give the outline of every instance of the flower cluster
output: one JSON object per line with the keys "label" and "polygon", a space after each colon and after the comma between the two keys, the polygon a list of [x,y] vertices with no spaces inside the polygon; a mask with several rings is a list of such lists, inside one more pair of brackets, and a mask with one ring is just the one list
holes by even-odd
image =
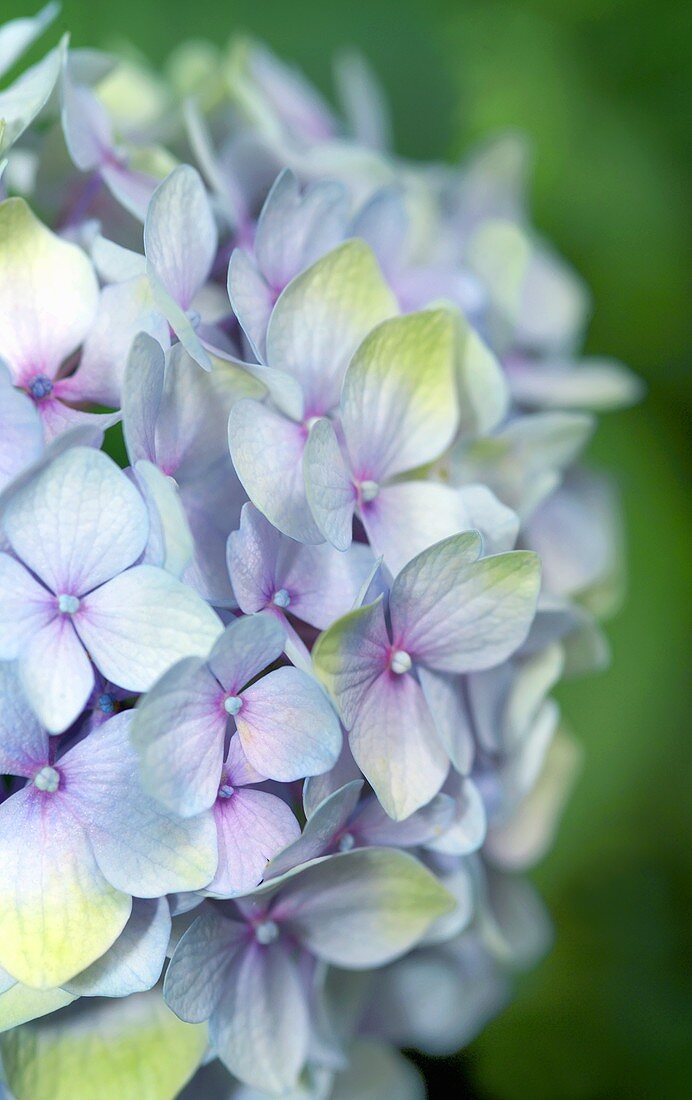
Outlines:
{"label": "flower cluster", "polygon": [[[584,285],[527,225],[524,146],[514,137],[499,138],[458,166],[406,164],[390,150],[384,100],[362,60],[348,55],[337,67],[341,114],[259,44],[237,40],[225,51],[197,43],[176,52],[163,79],[136,62],[70,48],[66,39],[0,92],[0,979],[0,1052],[9,1096],[24,1100],[103,1096],[256,1098],[421,1097],[421,1081],[398,1047],[449,1053],[470,1039],[506,998],[510,969],[531,964],[547,945],[548,921],[523,872],[547,849],[577,758],[549,693],[561,676],[594,670],[607,658],[598,620],[618,599],[618,505],[606,480],[578,465],[598,411],[635,400],[638,383],[619,363],[576,357],[589,306]],[[57,14],[54,6],[0,27],[0,73],[8,72]]]}

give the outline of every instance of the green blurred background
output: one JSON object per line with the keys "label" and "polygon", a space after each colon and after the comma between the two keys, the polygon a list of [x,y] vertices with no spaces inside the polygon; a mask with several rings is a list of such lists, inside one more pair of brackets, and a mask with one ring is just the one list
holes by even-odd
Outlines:
{"label": "green blurred background", "polygon": [[[223,43],[232,31],[250,31],[299,64],[326,91],[330,82],[330,55],[345,44],[357,44],[374,64],[392,100],[398,149],[413,157],[451,157],[465,150],[476,138],[511,127],[525,131],[534,142],[535,172],[532,195],[536,222],[588,279],[596,304],[588,349],[620,357],[647,379],[648,400],[636,409],[604,418],[590,456],[616,473],[622,488],[629,539],[629,591],[626,606],[608,626],[614,657],[608,673],[560,689],[565,715],[586,750],[584,766],[555,847],[535,875],[556,922],[556,943],[543,964],[520,981],[513,1005],[457,1060],[423,1062],[432,1098],[456,1095],[514,1100],[592,1100],[649,1097],[676,1100],[691,1094],[683,1059],[692,1033],[691,992],[684,979],[692,884],[689,836],[690,775],[684,714],[684,647],[689,608],[686,560],[691,515],[685,492],[686,304],[686,257],[690,234],[686,214],[691,6],[667,0],[344,0],[122,0],[109,4],[64,0],[62,22],[76,45],[108,46],[126,39],[159,63],[182,38],[199,35]],[[3,0],[2,17],[27,14],[37,6],[25,0]]]}

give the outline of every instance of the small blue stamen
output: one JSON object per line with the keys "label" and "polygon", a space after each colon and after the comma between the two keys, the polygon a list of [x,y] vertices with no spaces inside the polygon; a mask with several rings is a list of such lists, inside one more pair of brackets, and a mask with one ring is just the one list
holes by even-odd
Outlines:
{"label": "small blue stamen", "polygon": [[38,375],[29,383],[28,390],[31,396],[36,400],[40,400],[50,395],[53,390],[53,382],[46,375]]}
{"label": "small blue stamen", "polygon": [[379,495],[379,486],[377,482],[370,480],[363,480],[360,485],[360,491],[363,502],[367,503],[372,501]]}
{"label": "small blue stamen", "polygon": [[113,714],[115,709],[115,697],[110,693],[106,693],[99,694],[96,704],[97,709],[98,709],[105,714]]}
{"label": "small blue stamen", "polygon": [[284,587],[275,592],[272,603],[273,602],[277,607],[285,609],[290,605],[291,599],[290,595]]}
{"label": "small blue stamen", "polygon": [[73,614],[77,612],[80,606],[80,601],[78,597],[70,594],[60,594],[57,599],[59,611],[64,614]]}
{"label": "small blue stamen", "polygon": [[242,706],[242,699],[240,696],[230,695],[224,699],[224,709],[229,716],[236,716],[239,712]]}
{"label": "small blue stamen", "polygon": [[256,925],[255,930],[255,938],[258,943],[266,946],[276,941],[279,935],[279,926],[272,920],[265,920]]}
{"label": "small blue stamen", "polygon": [[345,833],[340,839],[338,845],[339,852],[345,853],[351,851],[355,846],[356,841],[354,837],[351,833]]}
{"label": "small blue stamen", "polygon": [[405,651],[401,650],[397,650],[391,655],[390,666],[391,670],[397,674],[403,674],[407,672],[411,669],[412,665],[411,656]]}
{"label": "small blue stamen", "polygon": [[223,783],[219,788],[218,793],[218,797],[222,799],[228,799],[232,797],[235,792],[235,788],[227,783]]}
{"label": "small blue stamen", "polygon": [[54,793],[58,789],[60,782],[60,775],[58,771],[50,766],[44,766],[38,771],[34,777],[33,782],[36,788],[47,793]]}

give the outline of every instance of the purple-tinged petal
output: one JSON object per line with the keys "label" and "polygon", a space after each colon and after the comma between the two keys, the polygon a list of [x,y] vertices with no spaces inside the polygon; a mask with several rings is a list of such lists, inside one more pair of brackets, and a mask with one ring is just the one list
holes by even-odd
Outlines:
{"label": "purple-tinged petal", "polygon": [[274,292],[264,279],[251,258],[244,249],[236,248],[232,253],[228,269],[227,286],[231,306],[259,362],[266,362],[266,334],[269,321],[276,299]]}
{"label": "purple-tinged petal", "polygon": [[96,318],[84,342],[80,364],[73,379],[81,400],[86,399],[117,408],[121,406],[125,367],[133,341],[138,333],[147,333],[165,349],[170,342],[168,324],[155,307],[148,281],[141,275],[120,285],[105,286],[101,291]]}
{"label": "purple-tinged petal", "polygon": [[332,423],[326,419],[320,419],[312,426],[307,442],[303,459],[303,470],[307,500],[318,528],[324,537],[338,550],[344,551],[351,545],[353,519],[357,498],[357,491],[345,461]]}
{"label": "purple-tinged petal", "polygon": [[[145,460],[138,460],[131,469],[131,473],[146,504],[149,517],[149,536],[141,563],[159,566],[180,579],[191,565],[195,548],[192,535],[176,484],[153,464]],[[190,583],[186,574],[185,579]]]}
{"label": "purple-tinged petal", "polygon": [[[242,611],[249,615],[262,610],[270,604],[281,585],[277,585],[277,564],[282,538],[281,534],[251,502],[242,507],[239,529],[230,534],[227,547],[228,568],[235,597]],[[299,546],[290,539],[289,546]]]}
{"label": "purple-tinged petal", "polygon": [[342,739],[339,721],[324,691],[312,678],[295,668],[282,667],[259,680],[243,692],[241,709],[236,716],[236,724],[244,752],[252,765],[269,778],[287,782],[329,770],[337,760],[341,747]]}
{"label": "purple-tinged petal", "polygon": [[406,952],[421,938],[433,921],[452,908],[452,899],[433,875],[417,860],[403,851],[374,848],[354,850],[298,869],[258,890],[257,896],[277,891],[271,913],[320,959],[347,969],[365,969],[381,966]]}
{"label": "purple-tinged petal", "polygon": [[35,633],[51,623],[57,613],[55,597],[36,581],[28,570],[8,554],[0,552],[0,660],[5,661],[16,659],[23,646]]}
{"label": "purple-tinged petal", "polygon": [[90,171],[101,166],[112,149],[113,143],[113,135],[109,117],[106,109],[91,89],[75,80],[71,72],[72,66],[68,57],[66,57],[63,73],[62,86],[62,123],[65,140],[69,153],[76,166],[83,172]]}
{"label": "purple-tinged petal", "polygon": [[211,815],[205,814],[183,820],[146,795],[138,779],[137,757],[129,741],[132,712],[122,712],[97,728],[60,759],[60,767],[66,778],[66,794],[71,800],[74,815],[79,818],[88,834],[95,857],[106,879],[117,888],[139,897],[158,897],[171,892],[199,889],[207,885],[215,873],[217,861],[216,833]]}
{"label": "purple-tinged petal", "polygon": [[427,846],[435,851],[462,856],[478,850],[485,839],[487,825],[485,808],[479,789],[472,780],[452,773],[445,787],[445,792],[454,799],[455,805],[454,819],[441,837],[429,839]]}
{"label": "purple-tinged petal", "polygon": [[78,408],[74,408],[61,399],[70,380],[55,382],[51,397],[41,400],[37,405],[47,442],[51,442],[64,433],[83,427],[87,428],[91,426],[96,430],[104,431],[120,421],[120,412],[106,413],[94,413]]}
{"label": "purple-tinged petal", "polygon": [[538,556],[529,552],[515,551],[474,561],[480,549],[480,535],[470,532],[444,540],[416,557],[395,579],[390,599],[393,638],[396,648],[406,651],[410,657],[435,670],[446,672],[474,671],[498,664],[516,650],[526,636],[535,613],[540,577]]}
{"label": "purple-tinged petal", "polygon": [[352,830],[361,843],[374,846],[395,847],[405,848],[428,844],[444,834],[454,820],[455,806],[454,800],[448,794],[442,793],[437,795],[427,804],[402,821],[394,821],[386,814],[377,800],[370,798],[362,802],[355,814],[351,823]]}
{"label": "purple-tinged petal", "polygon": [[353,470],[358,480],[379,483],[385,479],[423,465],[439,457],[452,441],[458,422],[458,410],[454,379],[455,329],[454,317],[449,310],[436,310],[396,317],[382,323],[360,345],[346,372],[341,400],[342,423]]}
{"label": "purple-tinged petal", "polygon": [[180,165],[158,186],[150,202],[144,227],[144,244],[147,263],[168,292],[184,311],[190,307],[195,296],[206,281],[214,260],[217,244],[217,232],[206,191],[197,170],[187,165]]}
{"label": "purple-tinged petal", "polygon": [[249,614],[267,607],[282,609],[323,630],[337,618],[353,608],[363,584],[371,572],[374,563],[370,550],[362,544],[353,544],[347,552],[341,553],[329,545],[307,546],[280,534],[251,503],[243,507],[239,530],[231,534],[228,543],[228,567],[236,597],[243,611]]}
{"label": "purple-tinged petal", "polygon": [[306,994],[296,963],[289,957],[281,943],[275,943],[265,947],[253,943],[243,951],[236,954],[226,972],[227,978],[225,992],[210,1020],[210,1037],[213,1048],[229,1070],[244,1083],[274,1094],[282,1093],[294,1086],[307,1057],[310,1028]]}
{"label": "purple-tinged petal", "polygon": [[341,831],[344,830],[356,807],[363,787],[363,780],[355,780],[334,792],[316,807],[306,823],[302,833],[297,839],[272,859],[266,870],[265,881],[274,878],[299,865],[328,854],[337,840]]}
{"label": "purple-tinged petal", "polygon": [[584,359],[562,359],[534,362],[530,360],[512,359],[507,365],[508,382],[514,397],[520,405],[550,409],[581,409],[599,412],[625,407],[639,400],[643,392],[643,383],[626,367],[614,359],[589,357]]}
{"label": "purple-tinged petal", "polygon": [[344,371],[355,349],[375,325],[397,312],[395,300],[383,278],[372,253],[363,241],[350,240],[329,252],[289,284],[279,298],[272,314],[267,335],[267,360],[269,365],[294,375],[302,384],[306,399],[306,416],[322,415],[338,405]]}
{"label": "purple-tinged petal", "polygon": [[373,500],[363,504],[360,511],[364,526],[374,552],[381,555],[394,576],[415,556],[443,539],[473,527],[460,490],[441,483],[425,480],[417,480],[382,486]]}
{"label": "purple-tinged petal", "polygon": [[209,656],[208,665],[215,676],[228,694],[237,694],[245,685],[279,657],[285,644],[285,633],[280,623],[269,614],[259,614],[233,620],[216,642]]}
{"label": "purple-tinged petal", "polygon": [[419,684],[409,675],[386,670],[366,691],[359,705],[349,736],[349,743],[355,760],[370,783],[387,814],[397,820],[402,820],[430,801],[441,788],[449,768],[448,756],[437,736],[434,722]]}
{"label": "purple-tinged petal", "polygon": [[223,692],[203,661],[190,657],[176,664],[166,672],[140,700],[133,714],[130,737],[139,758],[142,785],[149,794],[169,809],[185,817],[193,816],[212,807],[216,798],[222,770],[227,715],[223,709]]}
{"label": "purple-tinged petal", "polygon": [[351,728],[366,692],[384,670],[388,668],[390,646],[386,626],[382,598],[372,604],[359,608],[340,619],[318,638],[312,653],[316,673],[336,702],[347,730]]}
{"label": "purple-tinged petal", "polygon": [[94,672],[90,661],[78,637],[70,614],[59,614],[34,634],[21,649],[18,661],[20,681],[33,710],[44,727],[51,733],[60,733],[76,720],[86,705],[94,685]]}
{"label": "purple-tinged petal", "polygon": [[179,1018],[189,1023],[199,1023],[207,1020],[216,1007],[226,987],[229,967],[235,953],[242,949],[247,941],[247,925],[223,917],[215,910],[209,909],[194,920],[179,941],[164,979],[164,996],[168,1005]]}
{"label": "purple-tinged petal", "polygon": [[18,385],[27,386],[39,375],[53,381],[61,364],[83,340],[95,316],[98,298],[98,285],[90,261],[80,249],[56,236],[37,220],[22,198],[11,198],[0,204],[0,238],[4,243],[0,264],[0,350]]}
{"label": "purple-tinged petal", "polygon": [[216,359],[214,369],[208,372],[200,371],[199,366],[180,345],[174,345],[166,354],[165,383],[156,425],[156,451],[158,465],[167,473],[175,476],[182,486],[186,481],[206,477],[224,477],[233,480],[226,433],[229,412],[236,401],[258,392],[259,388],[255,381],[242,370],[239,362]]}
{"label": "purple-tinged petal", "polygon": [[123,432],[129,460],[133,464],[142,458],[156,464],[156,423],[164,388],[165,354],[159,343],[145,333],[140,333],[135,339],[130,351],[125,372],[122,402]]}
{"label": "purple-tinged petal", "polygon": [[301,271],[343,240],[346,223],[348,199],[345,187],[334,181],[322,181],[307,187],[302,194],[299,184],[292,172],[284,170],[276,179],[267,197],[259,218],[254,243],[254,250],[259,268],[270,287],[279,292]]}
{"label": "purple-tinged petal", "polygon": [[153,269],[148,268],[147,275],[154,302],[189,355],[203,370],[208,371],[212,370],[212,361],[208,353],[196,331],[196,326],[193,322],[191,312],[183,309],[165,287]]}
{"label": "purple-tinged petal", "polygon": [[151,989],[159,979],[165,959],[171,931],[171,919],[168,903],[165,898],[155,899],[133,899],[132,912],[123,931],[113,945],[105,954],[64,986],[67,991],[77,996],[122,997]]}
{"label": "purple-tinged petal", "polygon": [[437,672],[419,665],[418,678],[434,721],[438,737],[455,769],[462,774],[468,774],[473,764],[475,752],[475,742],[474,735],[477,731],[473,725],[466,694],[467,685],[464,677]]}
{"label": "purple-tinged petal", "polygon": [[236,788],[231,795],[218,798],[213,811],[217,829],[219,852],[219,864],[215,877],[206,890],[211,894],[229,897],[249,893],[263,878],[269,860],[300,836],[300,826],[287,804],[276,795],[250,789]]}
{"label": "purple-tinged petal", "polygon": [[0,710],[0,773],[16,776],[33,777],[48,760],[49,756],[48,738],[33,713],[20,686],[15,665],[8,662],[0,662],[0,696],[2,703]]}
{"label": "purple-tinged petal", "polygon": [[116,160],[110,160],[101,167],[101,177],[115,199],[140,222],[144,222],[151,198],[160,184],[160,179],[146,172]]}
{"label": "purple-tinged petal", "polygon": [[318,806],[334,793],[354,780],[362,781],[362,776],[351,754],[348,739],[344,738],[341,752],[339,758],[333,768],[319,776],[310,777],[305,780],[303,787],[303,806],[305,814],[309,819],[316,810]]}
{"label": "purple-tinged petal", "polygon": [[188,656],[204,656],[222,632],[222,625],[217,615],[194,591],[160,568],[142,564],[126,571],[83,598],[76,624],[78,632],[96,665],[106,678],[121,687],[137,692],[149,690],[157,678],[176,661]]}
{"label": "purple-tinged petal", "polygon": [[409,222],[401,189],[394,186],[379,189],[359,211],[353,223],[353,236],[364,239],[373,250],[382,269],[390,280],[400,265]]}
{"label": "purple-tinged petal", "polygon": [[281,543],[277,573],[277,587],[289,594],[288,611],[319,629],[325,629],[341,616],[353,609],[365,584],[373,570],[374,562],[371,550],[363,544],[353,543],[347,551],[341,553],[327,543],[316,546],[300,545],[284,537]]}
{"label": "purple-tinged petal", "polygon": [[62,453],[16,494],[7,506],[4,518],[5,533],[16,554],[57,594],[81,596],[128,567],[141,553],[146,542],[148,527],[146,508],[136,489],[107,455],[91,448],[73,447]]}
{"label": "purple-tinged petal", "polygon": [[432,924],[423,941],[424,946],[457,941],[460,935],[468,926],[474,914],[476,899],[473,873],[468,861],[451,861],[451,870],[446,870],[440,877],[445,888],[455,900],[456,904],[452,910],[438,919]]}
{"label": "purple-tinged petal", "polygon": [[43,427],[35,405],[28,396],[13,387],[9,373],[0,361],[0,490],[4,489],[25,468],[40,458],[44,447],[44,436]]}
{"label": "purple-tinged petal", "polygon": [[229,783],[234,787],[241,787],[264,782],[268,778],[251,766],[244,753],[239,736],[233,735],[230,740],[224,768],[224,773]]}
{"label": "purple-tinged petal", "polygon": [[228,428],[229,446],[235,469],[249,497],[261,512],[283,533],[301,542],[318,543],[323,541],[323,537],[315,523],[306,498],[303,470],[303,457],[307,435],[306,427],[255,401],[247,399],[238,402],[231,411]]}
{"label": "purple-tinged petal", "polygon": [[0,893],[0,924],[4,932],[0,940],[0,964],[19,980],[33,987],[50,988],[67,981],[102,955],[120,934],[130,914],[131,898],[108,884],[98,867],[85,832],[72,816],[61,791],[40,790],[32,783],[0,804],[0,864],[3,870],[3,889]]}

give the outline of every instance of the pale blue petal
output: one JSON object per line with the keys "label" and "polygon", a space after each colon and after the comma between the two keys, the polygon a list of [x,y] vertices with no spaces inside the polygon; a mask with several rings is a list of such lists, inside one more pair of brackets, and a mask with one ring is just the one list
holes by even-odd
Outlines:
{"label": "pale blue petal", "polygon": [[181,938],[175,950],[164,981],[164,996],[169,1007],[184,1021],[194,1023],[206,1021],[220,1000],[226,984],[229,965],[235,953],[243,947],[247,937],[247,925],[223,917],[214,910],[209,910],[197,917]]}
{"label": "pale blue petal", "polygon": [[210,1021],[210,1037],[214,1049],[228,1069],[243,1082],[274,1094],[284,1092],[295,1084],[308,1054],[309,1020],[305,991],[296,965],[289,957],[283,944],[277,943],[264,947],[254,944],[235,955],[228,970],[225,992]]}
{"label": "pale blue petal", "polygon": [[171,921],[168,903],[165,898],[150,900],[134,899],[131,915],[121,934],[110,949],[87,969],[64,985],[65,990],[77,996],[123,997],[152,988],[159,979],[164,963],[171,930]]}
{"label": "pale blue petal", "polygon": [[138,755],[143,786],[149,794],[171,810],[186,818],[211,808],[215,801],[221,776],[227,716],[223,708],[224,691],[199,658],[188,658],[171,667],[139,701],[132,718],[131,741]]}
{"label": "pale blue petal", "polygon": [[94,730],[62,758],[61,766],[70,784],[74,813],[78,814],[88,835],[99,866],[107,880],[119,889],[139,897],[158,897],[167,893],[198,889],[207,885],[213,876],[217,863],[216,832],[210,814],[187,819],[179,818],[146,795],[139,782],[137,758],[128,738],[132,712],[123,712]]}
{"label": "pale blue petal", "polygon": [[357,491],[345,461],[332,422],[322,418],[311,428],[303,459],[303,468],[307,499],[316,523],[323,536],[337,549],[343,551],[350,546],[352,538],[352,523],[357,497]]}
{"label": "pale blue petal", "polygon": [[286,782],[327,771],[334,765],[341,749],[342,736],[339,721],[326,695],[320,686],[303,671],[282,666],[243,691],[241,711],[236,715],[236,724],[245,754],[252,765],[260,772],[270,778]]}
{"label": "pale blue petal", "polygon": [[216,642],[209,656],[209,667],[227,693],[236,694],[252,679],[281,655],[285,642],[285,631],[279,622],[268,613],[234,619]]}
{"label": "pale blue petal", "polygon": [[75,447],[63,452],[13,497],[7,507],[4,518],[5,533],[15,552],[54,592],[80,596],[130,566],[143,550],[148,532],[146,508],[137,490],[107,455],[92,448]]}
{"label": "pale blue petal", "polygon": [[243,400],[234,406],[229,417],[228,436],[231,455],[238,476],[253,503],[282,532],[302,542],[318,543],[323,541],[323,537],[315,523],[306,498],[302,462],[308,432],[303,426],[253,400]]}
{"label": "pale blue petal", "polygon": [[163,570],[149,565],[141,565],[128,570],[91,593],[82,600],[77,629],[94,662],[105,677],[117,685],[132,691],[147,691],[159,676],[178,660],[190,656],[205,656],[222,632],[222,625],[217,615],[194,591]]}
{"label": "pale blue petal", "polygon": [[265,880],[276,877],[298,865],[327,854],[342,830],[347,824],[357,805],[363,786],[362,780],[355,780],[331,794],[315,808],[305,824],[302,835],[271,860],[265,875]]}
{"label": "pale blue petal", "polygon": [[264,877],[269,860],[288,845],[292,844],[300,834],[300,825],[285,801],[273,794],[240,787],[230,797],[218,799],[214,808],[219,848],[219,864],[216,875],[207,889],[209,893],[226,897],[239,896],[250,892]]}

